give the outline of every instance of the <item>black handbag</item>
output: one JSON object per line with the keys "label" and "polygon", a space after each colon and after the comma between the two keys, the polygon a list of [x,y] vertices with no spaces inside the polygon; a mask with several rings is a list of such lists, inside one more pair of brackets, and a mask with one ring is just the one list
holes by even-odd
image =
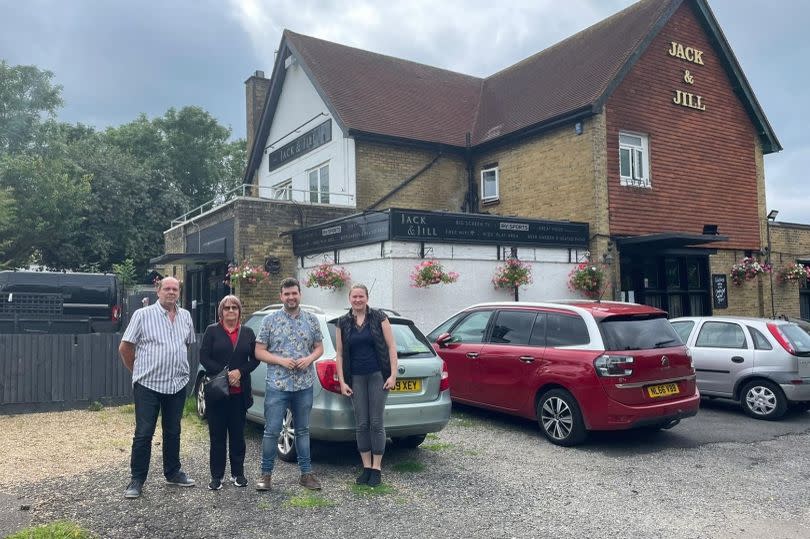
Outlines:
{"label": "black handbag", "polygon": [[227,366],[225,368],[213,377],[206,377],[206,380],[204,384],[204,393],[206,398],[216,401],[227,399],[230,393],[230,386],[228,376],[229,370]]}

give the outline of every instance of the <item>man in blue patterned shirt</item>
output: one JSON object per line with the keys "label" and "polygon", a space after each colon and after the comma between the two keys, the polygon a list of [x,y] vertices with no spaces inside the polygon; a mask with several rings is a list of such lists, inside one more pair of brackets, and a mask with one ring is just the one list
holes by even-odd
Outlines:
{"label": "man in blue patterned shirt", "polygon": [[262,491],[270,489],[276,454],[276,447],[286,409],[291,409],[295,433],[295,444],[298,462],[301,473],[299,483],[308,489],[317,490],[322,486],[311,469],[309,421],[313,400],[314,363],[323,353],[323,338],[318,319],[313,315],[300,309],[301,292],[299,282],[293,278],[287,278],[281,284],[280,298],[285,308],[265,317],[256,340],[255,357],[268,364],[264,405],[265,425],[262,448],[261,479],[256,484],[256,489]]}

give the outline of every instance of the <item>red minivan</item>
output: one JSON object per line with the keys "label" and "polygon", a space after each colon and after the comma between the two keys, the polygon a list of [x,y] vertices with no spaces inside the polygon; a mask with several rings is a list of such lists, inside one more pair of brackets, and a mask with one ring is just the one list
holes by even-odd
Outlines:
{"label": "red minivan", "polygon": [[583,442],[590,430],[614,430],[641,427],[670,428],[684,418],[696,415],[699,407],[699,394],[696,388],[695,372],[690,353],[670,324],[664,311],[645,305],[603,301],[568,301],[551,303],[488,303],[475,305],[453,315],[427,336],[446,363],[452,384],[451,400],[537,420],[545,436],[556,445],[569,446]]}

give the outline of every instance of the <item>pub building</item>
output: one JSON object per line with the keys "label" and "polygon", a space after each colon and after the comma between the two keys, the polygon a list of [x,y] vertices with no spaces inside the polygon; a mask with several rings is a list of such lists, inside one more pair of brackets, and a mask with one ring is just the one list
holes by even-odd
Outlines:
{"label": "pub building", "polygon": [[[520,299],[533,301],[580,297],[567,287],[569,271],[585,260],[604,268],[608,282],[601,298],[639,302],[666,309],[671,316],[721,314],[810,317],[806,285],[763,275],[736,285],[730,275],[733,265],[746,257],[773,264],[775,269],[810,261],[810,226],[776,222],[766,203],[763,156],[782,149],[706,0],[643,0],[553,46],[483,79],[284,31],[269,80],[259,70],[246,81],[248,163],[241,195],[202,214],[181,216],[166,232],[166,253],[152,262],[185,281],[185,306],[193,308],[198,329],[215,318],[216,301],[229,290],[224,283],[227,262],[267,266],[270,283],[238,287],[247,312],[276,301],[279,280],[292,274],[304,281],[313,267],[325,262],[341,266],[372,289],[370,304],[399,310],[425,330],[463,306],[480,301],[513,299],[508,291],[495,290],[490,281],[497,265],[512,255],[533,265],[533,283],[520,290]],[[458,282],[423,289],[409,286],[412,268],[425,259],[437,259],[447,271],[459,272]],[[328,308],[347,308],[346,292],[304,287],[304,302]]]}

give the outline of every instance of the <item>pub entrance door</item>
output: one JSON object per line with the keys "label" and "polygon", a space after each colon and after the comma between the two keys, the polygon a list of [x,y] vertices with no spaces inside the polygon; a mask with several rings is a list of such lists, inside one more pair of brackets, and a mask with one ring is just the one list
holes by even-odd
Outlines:
{"label": "pub entrance door", "polygon": [[186,300],[185,307],[191,311],[192,318],[196,332],[202,333],[208,325],[217,321],[217,307],[220,300],[226,293],[223,281],[225,272],[223,264],[213,264],[187,271]]}
{"label": "pub entrance door", "polygon": [[676,252],[660,251],[656,253],[621,253],[621,291],[623,300],[654,306],[668,312],[670,317],[711,315],[711,291],[708,254],[691,254],[680,250]]}

